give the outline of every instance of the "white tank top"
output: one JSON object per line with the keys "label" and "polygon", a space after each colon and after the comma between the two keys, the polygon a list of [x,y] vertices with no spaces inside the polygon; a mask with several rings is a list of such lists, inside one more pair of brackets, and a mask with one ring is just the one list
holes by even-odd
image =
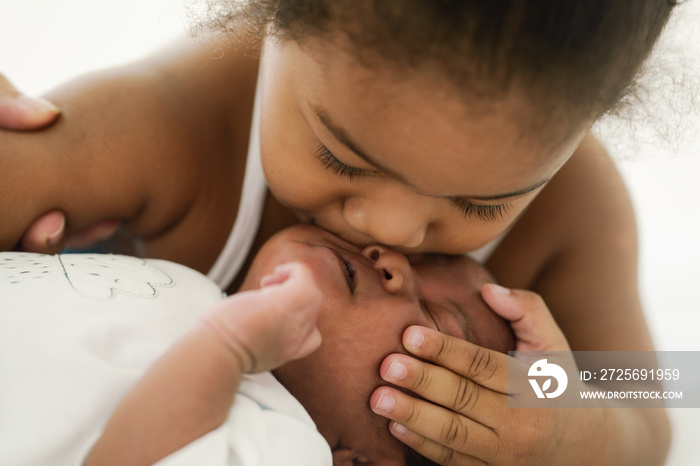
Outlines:
{"label": "white tank top", "polygon": [[483,265],[487,261],[498,246],[510,230],[510,227],[505,231],[495,238],[490,242],[480,248],[470,252],[466,255],[475,261]]}
{"label": "white tank top", "polygon": [[219,285],[221,289],[226,290],[239,272],[246,258],[256,236],[264,209],[267,187],[261,163],[260,150],[260,109],[261,103],[260,88],[260,73],[259,75],[256,90],[244,178],[238,213],[231,232],[224,247],[219,256],[207,275],[212,280]]}

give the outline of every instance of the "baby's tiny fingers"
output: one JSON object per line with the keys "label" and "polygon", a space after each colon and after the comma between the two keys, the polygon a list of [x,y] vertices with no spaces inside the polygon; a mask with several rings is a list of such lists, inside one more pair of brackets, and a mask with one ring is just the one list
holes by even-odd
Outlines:
{"label": "baby's tiny fingers", "polygon": [[289,277],[290,273],[290,268],[286,267],[279,266],[274,269],[272,273],[265,275],[260,281],[260,286],[264,288],[268,286],[280,284],[286,281]]}
{"label": "baby's tiny fingers", "polygon": [[278,304],[282,306],[286,309],[297,309],[302,307],[316,309],[320,306],[322,299],[322,294],[315,281],[313,275],[306,265],[296,262],[292,262],[278,266],[274,269],[273,273],[265,276],[261,280],[262,291],[263,295],[271,294],[279,300]]}

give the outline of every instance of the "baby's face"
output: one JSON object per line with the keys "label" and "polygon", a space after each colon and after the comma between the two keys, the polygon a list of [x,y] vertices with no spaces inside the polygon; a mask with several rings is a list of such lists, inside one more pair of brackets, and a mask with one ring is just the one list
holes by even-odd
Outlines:
{"label": "baby's face", "polygon": [[357,247],[323,230],[309,226],[297,226],[276,235],[262,249],[256,258],[244,283],[244,289],[256,287],[261,277],[272,271],[275,266],[292,261],[302,262],[310,268],[324,296],[318,324],[323,340],[320,348],[307,358],[289,363],[276,371],[275,375],[306,408],[331,447],[339,446],[401,458],[401,447],[387,431],[387,421],[373,414],[369,408],[369,396],[382,382],[379,376],[379,364],[390,352],[406,353],[401,344],[401,336],[405,328],[414,324],[421,325],[501,351],[512,349],[513,339],[507,324],[488,309],[481,299],[479,291],[482,284],[490,280],[488,274],[478,265],[464,257],[427,259],[411,267],[405,256],[380,246]]}
{"label": "baby's face", "polygon": [[311,37],[300,47],[293,41],[267,41],[263,54],[262,81],[261,155],[267,181],[276,199],[297,213],[302,222],[316,224],[357,245],[384,244],[403,252],[432,252],[459,254],[479,248],[503,232],[519,215],[575,149],[586,131],[585,124],[573,130],[560,129],[557,122],[539,125],[537,133],[527,128],[534,121],[547,121],[548,115],[532,115],[540,109],[513,93],[498,98],[469,101],[438,72],[422,67],[403,74],[387,67],[365,68],[341,47]]}

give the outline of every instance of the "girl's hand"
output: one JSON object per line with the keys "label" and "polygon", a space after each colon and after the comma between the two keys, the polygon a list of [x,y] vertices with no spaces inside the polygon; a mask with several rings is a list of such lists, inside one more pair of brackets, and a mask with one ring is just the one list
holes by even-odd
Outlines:
{"label": "girl's hand", "polygon": [[22,236],[21,249],[25,251],[49,254],[56,254],[67,248],[75,250],[87,249],[102,241],[107,239],[116,233],[120,225],[119,220],[106,220],[74,233],[67,237],[65,229],[66,225],[65,215],[61,211],[55,210],[44,214],[35,221]]}
{"label": "girl's hand", "polygon": [[[372,394],[370,403],[374,412],[391,420],[390,431],[400,440],[424,456],[442,465],[501,465],[596,464],[589,456],[601,452],[590,445],[600,446],[605,432],[602,426],[602,412],[598,409],[527,409],[509,408],[508,363],[515,361],[506,355],[424,327],[412,326],[403,333],[403,345],[415,358],[402,354],[390,354],[382,363],[380,373],[384,380],[414,393],[425,400],[412,397],[393,387],[381,386]],[[516,351],[567,351],[569,346],[542,299],[534,293],[521,290],[509,290],[489,283],[482,288],[482,296],[495,312],[510,321],[516,337]],[[528,365],[522,363],[522,380],[526,380]],[[569,381],[570,388],[577,382]],[[397,363],[404,368],[396,370]]]}
{"label": "girl's hand", "polygon": [[321,336],[316,324],[316,320],[323,296],[314,281],[310,271],[300,263],[290,263],[276,267],[273,273],[262,278],[261,289],[235,294],[213,308],[203,316],[202,322],[214,330],[224,343],[238,359],[243,372],[250,373],[271,370],[291,360],[302,358],[308,355],[320,346]]}
{"label": "girl's hand", "polygon": [[[66,242],[65,227],[65,215],[58,211],[52,211],[37,219],[24,234],[21,245],[22,249],[27,251],[45,253],[58,253],[65,247],[81,248],[88,247],[109,236],[115,232],[117,227],[116,222],[104,222],[71,236],[70,240]],[[0,75],[0,129],[33,131],[45,128],[52,124],[60,114],[60,109],[48,100],[41,98],[30,97],[20,93],[4,76]]]}
{"label": "girl's hand", "polygon": [[[65,228],[65,215],[59,211],[52,211],[43,215],[35,221],[23,235],[21,246],[23,250],[42,253],[57,253],[66,248],[85,249],[110,236],[115,233],[119,225],[117,221],[112,220],[104,221],[66,237]],[[43,129],[51,125],[56,120],[60,113],[60,109],[48,100],[41,98],[30,97],[20,93],[4,76],[0,75],[0,129],[33,131]]]}

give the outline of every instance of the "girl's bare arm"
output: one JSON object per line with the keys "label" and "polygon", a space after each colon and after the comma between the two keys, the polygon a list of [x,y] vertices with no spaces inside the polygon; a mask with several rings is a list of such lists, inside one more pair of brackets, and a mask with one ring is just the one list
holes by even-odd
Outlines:
{"label": "girl's bare arm", "polygon": [[[622,179],[605,149],[593,136],[588,136],[576,152],[535,201],[488,263],[493,273],[508,286],[532,289],[543,297],[574,351],[650,351],[654,349],[641,306],[637,284],[637,230],[631,200]],[[670,430],[666,413],[659,409],[608,409],[610,432],[606,437],[611,444],[608,451],[613,452],[617,459],[609,458],[610,464],[662,464],[669,446]]]}
{"label": "girl's bare arm", "polygon": [[163,53],[141,62],[77,79],[49,93],[47,97],[61,107],[62,115],[51,128],[38,132],[0,131],[0,171],[3,181],[0,185],[0,249],[8,249],[16,245],[26,228],[43,213],[58,208],[66,213],[68,232],[73,232],[105,219],[121,219],[139,236],[157,235],[169,227],[195,205],[211,166],[229,156],[230,138],[234,137],[232,109],[246,99],[242,96],[247,90],[236,84],[249,82],[257,69],[253,61],[231,52],[224,54],[209,48],[182,42]]}

